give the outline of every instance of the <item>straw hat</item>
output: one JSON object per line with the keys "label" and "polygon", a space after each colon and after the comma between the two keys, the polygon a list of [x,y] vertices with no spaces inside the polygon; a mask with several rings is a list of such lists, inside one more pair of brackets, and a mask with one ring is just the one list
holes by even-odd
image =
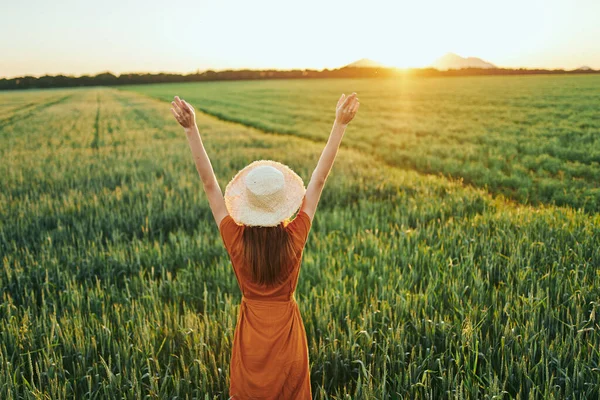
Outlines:
{"label": "straw hat", "polygon": [[276,226],[281,222],[290,217],[300,208],[306,190],[302,178],[287,166],[278,162],[270,160],[259,160],[253,162],[238,172],[228,184],[225,191],[225,202],[227,210],[235,222],[249,226]]}

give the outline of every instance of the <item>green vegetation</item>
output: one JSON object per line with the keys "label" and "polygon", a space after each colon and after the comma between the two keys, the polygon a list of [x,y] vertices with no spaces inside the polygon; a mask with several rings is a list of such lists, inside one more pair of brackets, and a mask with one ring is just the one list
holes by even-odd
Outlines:
{"label": "green vegetation", "polygon": [[467,183],[486,188],[493,193],[504,195],[524,203],[566,205],[592,212],[600,212],[600,115],[597,95],[600,91],[600,75],[578,76],[491,77],[376,79],[204,83],[136,86],[132,90],[168,101],[175,92],[204,111],[220,118],[274,132],[292,134],[316,140],[326,140],[330,129],[332,104],[342,91],[357,91],[361,100],[361,111],[351,134],[345,140],[347,145],[376,157],[389,165],[460,178]]}
{"label": "green vegetation", "polygon": [[310,70],[222,70],[218,71],[208,70],[184,75],[172,73],[127,73],[117,76],[109,72],[100,73],[94,76],[84,75],[80,76],[46,75],[38,77],[30,76],[15,77],[10,79],[0,77],[0,90],[11,90],[55,88],[69,88],[80,87],[148,84],[183,82],[227,81],[250,80],[293,79],[354,78],[380,78],[395,77],[401,74],[416,77],[441,77],[495,75],[566,75],[599,74],[600,70],[525,69],[489,68],[469,68],[445,70],[438,70],[434,68],[414,68],[402,70],[396,68],[374,67],[343,67],[338,69]]}
{"label": "green vegetation", "polygon": [[[514,142],[503,138],[479,112],[507,104],[507,111],[493,109],[499,128],[523,149],[544,135],[544,125],[556,134],[588,121],[563,149],[582,150],[577,142],[589,140],[585,154],[594,157],[592,135],[599,122],[584,101],[598,83],[594,78],[557,78],[553,81],[537,78],[449,79],[444,90],[437,79],[382,90],[379,109],[369,104],[376,90],[366,91],[369,81],[321,82],[284,83],[277,97],[277,82],[239,83],[236,100],[234,83],[144,87],[165,98],[178,94],[214,114],[298,136],[270,134],[201,114],[197,120],[222,188],[236,171],[257,158],[273,158],[289,165],[308,181],[328,133],[338,92],[362,91],[360,116],[349,128],[321,201],[307,245],[296,295],[308,335],[313,393],[317,399],[478,398],[599,398],[600,373],[600,215],[568,207],[520,205],[456,181],[389,166],[429,165],[465,167],[465,177],[471,169],[464,153],[491,178],[500,169],[478,163],[485,153],[502,165],[503,150]],[[101,89],[0,93],[0,297],[0,399],[194,398],[227,400],[229,357],[240,297],[239,289],[196,173],[185,136],[170,115],[169,104],[132,92]],[[506,93],[492,105],[480,104],[481,93],[520,86],[521,95],[511,100]],[[556,180],[577,196],[593,188],[591,179],[580,179],[580,186]],[[434,101],[434,91],[471,105],[465,108]],[[536,192],[541,171],[526,174],[528,196]],[[535,96],[559,107],[549,109],[528,104]],[[525,120],[533,123],[519,132],[530,132],[529,140],[516,134]],[[442,127],[456,136],[434,134]],[[503,192],[500,181],[493,180],[495,191]],[[530,159],[519,153],[519,165]],[[571,163],[550,154],[566,167]],[[21,112],[16,105],[33,104]]]}

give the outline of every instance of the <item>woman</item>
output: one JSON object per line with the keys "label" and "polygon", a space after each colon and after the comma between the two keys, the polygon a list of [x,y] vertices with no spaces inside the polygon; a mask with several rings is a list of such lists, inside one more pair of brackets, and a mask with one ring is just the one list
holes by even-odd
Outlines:
{"label": "woman", "polygon": [[[231,260],[242,295],[242,299],[235,331],[230,367],[230,397],[236,399],[312,399],[311,391],[307,339],[299,309],[294,297],[303,251],[322,190],[333,164],[347,125],[354,117],[360,105],[355,92],[346,98],[343,93],[337,104],[336,116],[330,136],[306,190],[301,178],[285,165],[269,160],[255,161],[237,173],[227,186],[223,196],[204,147],[196,124],[194,110],[187,102],[176,96],[171,111],[185,132],[214,217]],[[288,221],[298,208],[298,213],[293,220]]]}

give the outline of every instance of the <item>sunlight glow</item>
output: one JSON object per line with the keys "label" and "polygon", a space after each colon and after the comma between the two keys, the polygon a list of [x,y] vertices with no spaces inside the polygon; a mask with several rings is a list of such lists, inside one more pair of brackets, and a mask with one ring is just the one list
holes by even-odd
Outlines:
{"label": "sunlight glow", "polygon": [[199,1],[185,0],[168,4],[157,0],[135,1],[111,0],[102,3],[67,0],[56,3],[34,0],[30,2],[15,2],[4,8],[0,28],[0,76],[55,74],[93,74],[108,70],[115,73],[132,72],[189,72],[208,69],[272,68],[281,69],[306,68],[336,68],[364,57],[397,67],[424,67],[448,52],[478,57],[502,67],[576,68],[583,65],[600,68],[600,49],[597,45],[600,29],[597,18],[600,13],[600,0],[507,0],[501,3],[476,0],[436,1],[336,1],[305,0],[298,2],[284,2],[272,0],[246,1]]}

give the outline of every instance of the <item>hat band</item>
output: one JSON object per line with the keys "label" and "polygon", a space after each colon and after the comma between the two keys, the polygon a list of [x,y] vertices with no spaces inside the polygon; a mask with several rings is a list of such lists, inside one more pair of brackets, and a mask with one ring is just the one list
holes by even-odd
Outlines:
{"label": "hat band", "polygon": [[280,204],[285,200],[285,194],[283,189],[277,191],[271,194],[265,195],[258,195],[254,193],[246,187],[246,191],[248,202],[253,208],[271,212],[277,209]]}

